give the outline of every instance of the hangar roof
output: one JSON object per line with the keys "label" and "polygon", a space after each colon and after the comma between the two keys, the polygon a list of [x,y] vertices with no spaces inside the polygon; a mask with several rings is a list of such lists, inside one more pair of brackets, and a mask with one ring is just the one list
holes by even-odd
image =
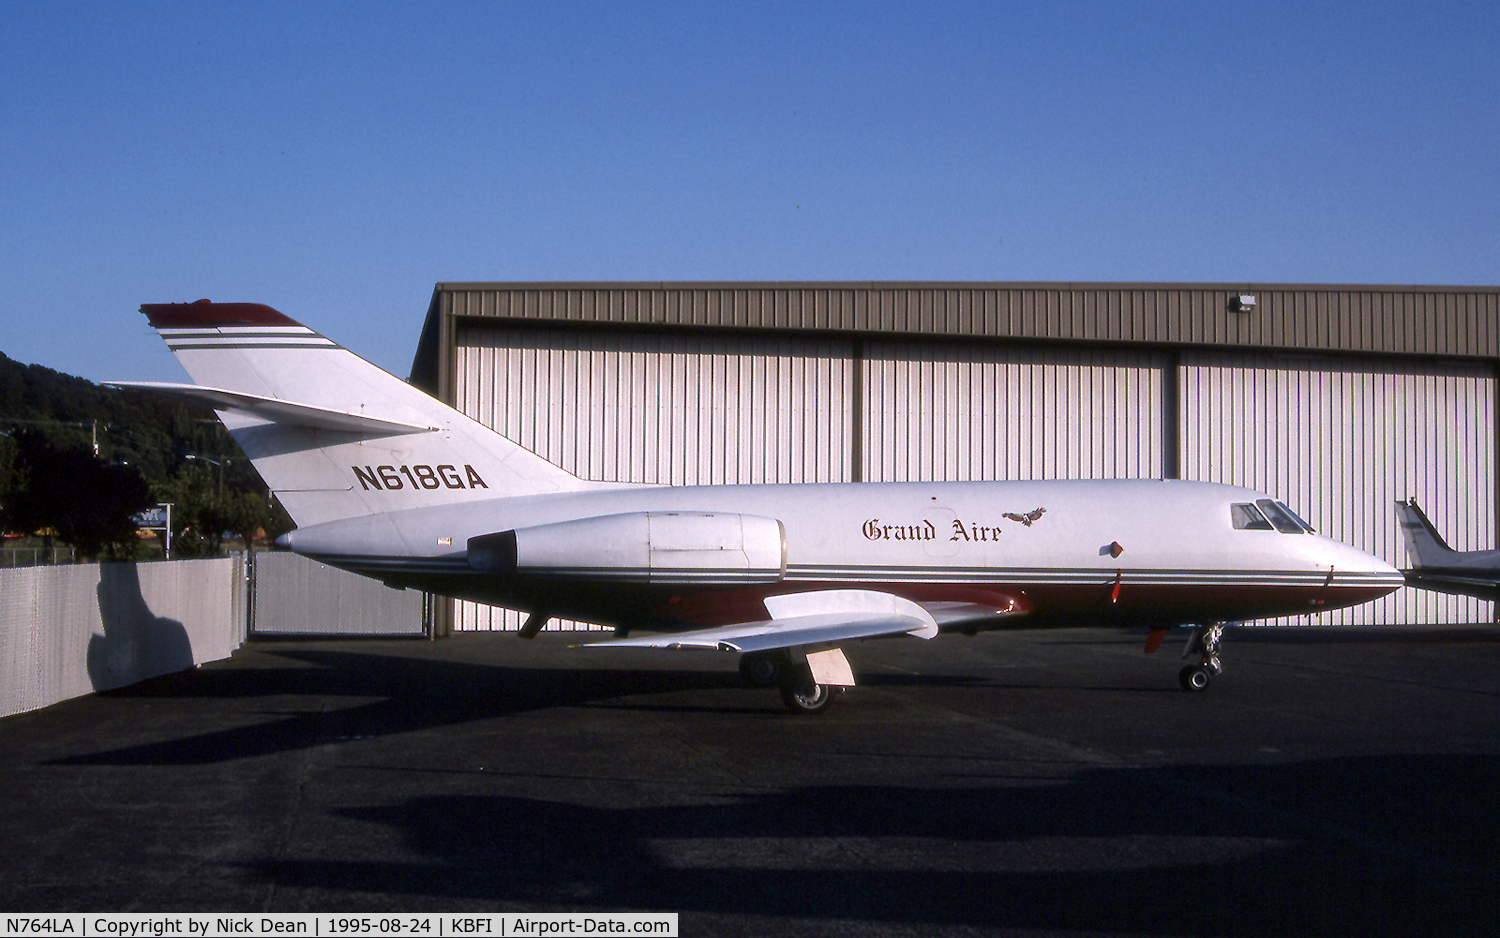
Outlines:
{"label": "hangar roof", "polygon": [[608,324],[621,328],[830,332],[857,336],[983,339],[1193,348],[1205,347],[1500,360],[1500,287],[1219,283],[913,282],[652,282],[453,282],[436,284],[413,370],[413,381],[436,390],[441,384],[443,350],[452,350],[455,322],[485,320],[556,327]]}

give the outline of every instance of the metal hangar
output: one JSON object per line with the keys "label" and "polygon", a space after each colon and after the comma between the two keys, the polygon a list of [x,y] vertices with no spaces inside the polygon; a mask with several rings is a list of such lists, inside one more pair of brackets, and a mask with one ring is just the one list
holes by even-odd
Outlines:
{"label": "metal hangar", "polygon": [[[1324,533],[1407,566],[1393,503],[1414,495],[1457,550],[1497,547],[1496,440],[1500,433],[1500,287],[1243,284],[842,282],[788,283],[625,282],[621,283],[437,283],[412,368],[413,383],[585,479],[671,484],[1075,478],[1186,478],[1240,484],[1279,495]],[[1493,603],[1405,589],[1375,604],[1327,614],[1322,621],[1361,624],[1490,622]],[[448,614],[451,629],[517,629],[519,615],[456,601]]]}

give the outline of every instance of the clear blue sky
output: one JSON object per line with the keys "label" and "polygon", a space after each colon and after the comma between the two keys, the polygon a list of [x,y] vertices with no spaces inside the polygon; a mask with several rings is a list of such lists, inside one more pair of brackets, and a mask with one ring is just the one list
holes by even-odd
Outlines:
{"label": "clear blue sky", "polygon": [[402,2],[0,3],[0,353],[92,379],[184,380],[136,308],[145,301],[264,301],[390,370],[406,376],[434,282],[470,280],[1013,280],[1500,284],[1500,4],[1485,2],[837,3],[406,3]]}

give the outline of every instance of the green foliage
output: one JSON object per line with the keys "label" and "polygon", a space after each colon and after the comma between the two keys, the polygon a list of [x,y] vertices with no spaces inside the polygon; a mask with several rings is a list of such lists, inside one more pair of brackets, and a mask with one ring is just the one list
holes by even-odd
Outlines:
{"label": "green foliage", "polygon": [[133,466],[105,463],[94,456],[90,447],[57,445],[37,430],[27,430],[15,436],[16,461],[24,471],[14,474],[5,507],[7,526],[23,531],[54,530],[57,536],[91,558],[130,559],[138,545],[134,515],[155,503],[149,487]]}
{"label": "green foliage", "polygon": [[147,480],[165,477],[174,462],[173,406],[142,395],[124,393],[36,365],[21,365],[0,354],[0,432],[12,433],[25,428],[37,429],[57,447],[97,447],[98,457],[107,463],[134,465]]}
{"label": "green foliage", "polygon": [[236,461],[248,466],[245,458],[224,456],[215,458],[217,466],[204,459],[183,460],[173,478],[154,486],[157,500],[173,504],[171,542],[174,557],[216,556],[222,552],[225,537],[233,537],[249,543],[259,532],[273,537],[291,528],[290,518],[261,490],[231,485],[237,474],[234,467]]}
{"label": "green foliage", "polygon": [[[173,502],[173,556],[210,556],[222,551],[224,537],[276,536],[292,528],[289,517],[270,498],[259,476],[211,411],[189,407],[144,393],[106,388],[35,365],[21,365],[0,354],[0,522],[12,533],[32,533],[48,528],[87,555],[125,559],[140,550],[133,522],[126,534],[115,514],[123,504],[136,504],[125,517],[161,501]],[[82,520],[91,510],[95,516],[92,528]],[[72,514],[57,515],[64,504]]]}

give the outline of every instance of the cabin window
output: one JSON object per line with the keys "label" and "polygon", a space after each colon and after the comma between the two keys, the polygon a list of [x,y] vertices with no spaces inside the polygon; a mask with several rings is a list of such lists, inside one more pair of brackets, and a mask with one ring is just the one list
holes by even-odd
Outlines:
{"label": "cabin window", "polygon": [[1231,506],[1231,512],[1234,528],[1242,530],[1273,530],[1273,526],[1253,503],[1238,503]]}
{"label": "cabin window", "polygon": [[1280,532],[1294,534],[1313,533],[1313,528],[1298,516],[1284,503],[1270,499],[1259,499],[1256,504],[1261,511]]}

